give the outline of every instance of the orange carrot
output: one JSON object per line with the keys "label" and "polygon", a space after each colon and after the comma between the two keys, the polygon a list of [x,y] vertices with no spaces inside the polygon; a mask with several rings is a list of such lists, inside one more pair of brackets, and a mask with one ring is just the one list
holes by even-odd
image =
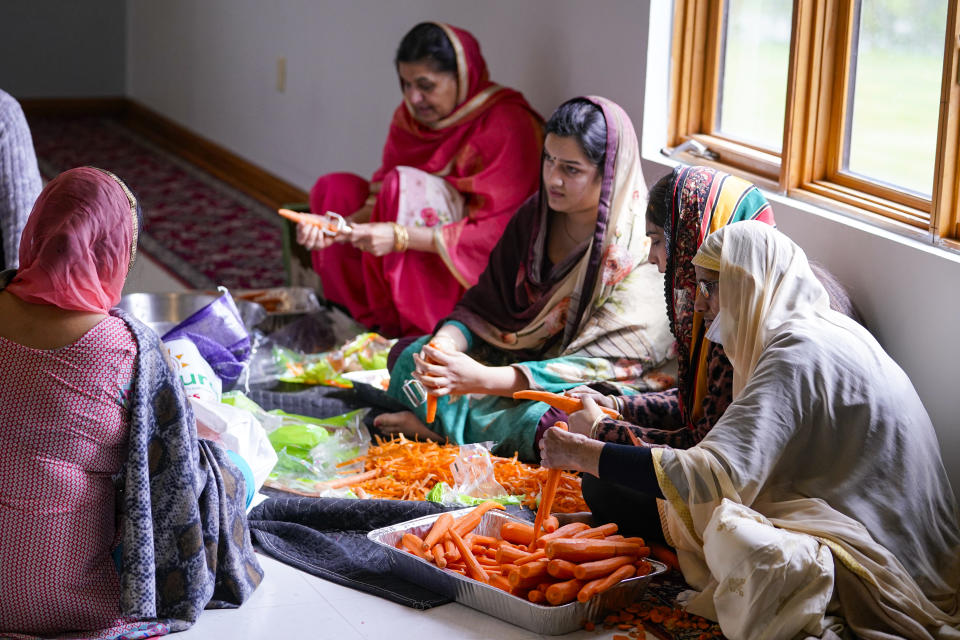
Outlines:
{"label": "orange carrot", "polygon": [[548,567],[548,573],[552,576],[563,580],[567,580],[576,577],[574,571],[577,566],[575,563],[560,559],[549,560]]}
{"label": "orange carrot", "polygon": [[474,534],[471,534],[472,536],[471,544],[495,548],[499,547],[502,541],[494,537]]}
{"label": "orange carrot", "polygon": [[543,559],[545,556],[545,550],[539,548],[537,551],[530,553],[523,557],[515,560],[514,563],[520,566],[536,561]]}
{"label": "orange carrot", "polygon": [[541,581],[542,583],[543,576],[534,576],[527,578],[525,578],[519,575],[519,571],[513,571],[508,574],[507,578],[512,587],[517,590],[530,589],[536,587]]}
{"label": "orange carrot", "polygon": [[470,545],[471,550],[478,558],[482,556],[487,558],[494,559],[496,558],[496,548],[487,547],[482,545]]}
{"label": "orange carrot", "polygon": [[319,483],[322,487],[332,489],[341,488],[361,483],[379,476],[381,472],[378,468],[327,482]]}
{"label": "orange carrot", "polygon": [[593,561],[575,565],[574,575],[577,579],[589,581],[605,576],[622,566],[635,563],[637,559],[636,556],[629,556],[623,555],[601,560]]}
{"label": "orange carrot", "polygon": [[[543,402],[568,414],[568,415],[583,409],[583,404],[582,399],[559,394],[541,391],[528,390],[524,390],[513,393],[513,398],[518,399],[538,401]],[[619,418],[620,414],[615,410],[605,407],[598,407],[606,414],[614,418]]]}
{"label": "orange carrot", "polygon": [[460,555],[452,541],[449,538],[443,541],[445,556],[448,562],[452,562],[458,560],[460,557]]}
{"label": "orange carrot", "polygon": [[559,528],[559,521],[554,515],[550,515],[545,518],[543,525],[544,532],[551,533],[555,531]]}
{"label": "orange carrot", "polygon": [[502,545],[497,551],[496,558],[498,562],[505,563],[514,563],[519,559],[532,555],[531,553],[506,545]]}
{"label": "orange carrot", "polygon": [[500,536],[505,540],[512,543],[528,545],[533,541],[533,526],[525,523],[507,520],[501,525]]}
{"label": "orange carrot", "polygon": [[517,565],[512,564],[508,563],[499,564],[499,569],[501,574],[505,576],[509,574],[510,572],[519,568]]}
{"label": "orange carrot", "polygon": [[572,537],[575,533],[591,528],[588,524],[581,522],[573,522],[559,528],[553,532],[540,537],[536,545],[538,547],[544,547],[548,541],[559,538],[568,537]]}
{"label": "orange carrot", "polygon": [[518,567],[518,572],[521,578],[537,577],[539,579],[548,575],[547,569],[550,561],[546,559],[542,559],[537,561],[525,564]]}
{"label": "orange carrot", "polygon": [[[541,501],[538,509],[533,527],[533,538],[530,544],[530,549],[533,550],[537,540],[541,533],[544,519],[550,515],[558,484],[560,479],[561,469],[551,469],[548,474],[541,496]],[[553,428],[558,428],[566,432],[567,428],[566,423],[557,421]]]}
{"label": "orange carrot", "polygon": [[422,549],[423,545],[423,541],[417,535],[410,533],[404,533],[401,539],[402,546],[411,553],[427,561],[432,562],[433,558],[424,553]]}
{"label": "orange carrot", "polygon": [[441,541],[454,522],[454,517],[449,513],[443,513],[437,518],[424,540],[424,551],[428,550]]}
{"label": "orange carrot", "polygon": [[618,527],[616,523],[608,523],[601,526],[583,530],[574,534],[569,537],[576,538],[605,538],[610,535],[616,534]]}
{"label": "orange carrot", "polygon": [[546,557],[553,559],[559,558],[578,563],[605,559],[620,555],[631,555],[636,556],[640,555],[641,548],[638,544],[592,539],[561,538],[549,541],[546,546]]}
{"label": "orange carrot", "polygon": [[490,585],[507,592],[511,593],[513,589],[506,577],[498,574],[490,575],[489,583]]}
{"label": "orange carrot", "polygon": [[467,574],[472,578],[485,583],[489,581],[489,576],[466,545],[461,537],[455,529],[451,528],[448,533],[460,553],[465,565],[467,569]]}
{"label": "orange carrot", "polygon": [[548,588],[545,594],[547,601],[554,605],[560,605],[571,602],[577,598],[577,595],[583,586],[582,581],[572,579],[567,581],[555,583]]}
{"label": "orange carrot", "polygon": [[581,602],[587,602],[591,597],[612,587],[621,581],[633,576],[636,571],[636,566],[629,564],[620,567],[604,578],[599,578],[586,583],[579,591],[576,597]]}
{"label": "orange carrot", "polygon": [[538,604],[545,602],[545,596],[543,592],[536,589],[532,589],[527,593],[527,598],[530,602]]}
{"label": "orange carrot", "polygon": [[650,548],[652,557],[665,564],[672,569],[679,570],[679,562],[676,553],[671,549],[663,545],[651,543]]}
{"label": "orange carrot", "polygon": [[[295,212],[291,210],[282,208],[278,210],[278,214],[296,223],[304,223],[315,226],[328,233],[335,234],[338,230],[336,223],[330,222],[329,216],[321,216],[317,214],[307,214]],[[345,226],[342,230],[346,231],[350,230],[349,226]],[[318,218],[310,217],[316,215]]]}
{"label": "orange carrot", "polygon": [[447,564],[442,545],[438,544],[431,547],[431,553],[433,557],[435,564],[441,569],[445,568]]}
{"label": "orange carrot", "polygon": [[458,520],[454,525],[451,530],[455,530],[460,536],[464,536],[470,533],[480,522],[484,514],[491,509],[506,510],[503,505],[494,501],[485,501],[476,507]]}
{"label": "orange carrot", "polygon": [[[426,399],[426,420],[427,424],[431,424],[435,421],[437,409],[437,396],[428,393]],[[431,341],[427,344],[432,348],[440,350],[440,346],[433,341]]]}

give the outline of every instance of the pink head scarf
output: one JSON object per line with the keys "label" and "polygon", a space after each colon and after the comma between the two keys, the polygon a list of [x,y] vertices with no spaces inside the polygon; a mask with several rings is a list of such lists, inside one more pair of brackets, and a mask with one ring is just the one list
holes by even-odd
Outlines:
{"label": "pink head scarf", "polygon": [[38,197],[23,232],[20,247],[20,268],[6,290],[29,303],[54,305],[62,309],[106,313],[119,301],[126,276],[134,258],[138,228],[136,200],[127,187],[112,173],[90,167],[83,167],[66,171],[50,182]]}

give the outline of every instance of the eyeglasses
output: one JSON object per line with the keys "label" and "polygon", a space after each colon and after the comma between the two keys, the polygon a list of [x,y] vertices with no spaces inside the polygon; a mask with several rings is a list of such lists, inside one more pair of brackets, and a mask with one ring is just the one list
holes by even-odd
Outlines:
{"label": "eyeglasses", "polygon": [[697,280],[697,286],[699,291],[705,299],[709,299],[713,295],[712,291],[716,289],[719,283],[719,280]]}

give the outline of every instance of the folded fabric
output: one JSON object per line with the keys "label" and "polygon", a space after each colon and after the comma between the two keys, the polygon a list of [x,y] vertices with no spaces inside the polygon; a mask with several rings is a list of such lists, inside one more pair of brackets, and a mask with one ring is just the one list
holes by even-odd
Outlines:
{"label": "folded fabric", "polygon": [[[388,551],[366,537],[373,530],[444,511],[449,509],[433,502],[325,498],[273,497],[252,509],[248,517],[252,534],[258,549],[280,561],[327,580],[418,609],[427,609],[452,601],[448,598],[391,573]],[[508,511],[532,521],[532,512],[508,506]]]}
{"label": "folded fabric", "polygon": [[317,498],[296,498],[274,497],[255,507],[248,516],[251,532],[258,550],[280,561],[327,580],[418,609],[427,609],[450,602],[449,598],[393,575],[390,568],[389,552],[367,538],[367,533],[378,528],[441,512],[447,508],[430,502]]}

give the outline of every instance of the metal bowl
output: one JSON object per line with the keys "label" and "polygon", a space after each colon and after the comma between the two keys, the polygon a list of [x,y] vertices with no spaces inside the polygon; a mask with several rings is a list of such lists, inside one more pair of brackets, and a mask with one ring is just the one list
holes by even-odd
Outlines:
{"label": "metal bowl", "polygon": [[[134,293],[123,295],[117,306],[133,315],[161,336],[194,313],[216,300],[218,296],[199,292],[184,291],[186,292],[156,293]],[[266,317],[266,310],[259,304],[242,300],[235,301],[245,327],[250,330]]]}

